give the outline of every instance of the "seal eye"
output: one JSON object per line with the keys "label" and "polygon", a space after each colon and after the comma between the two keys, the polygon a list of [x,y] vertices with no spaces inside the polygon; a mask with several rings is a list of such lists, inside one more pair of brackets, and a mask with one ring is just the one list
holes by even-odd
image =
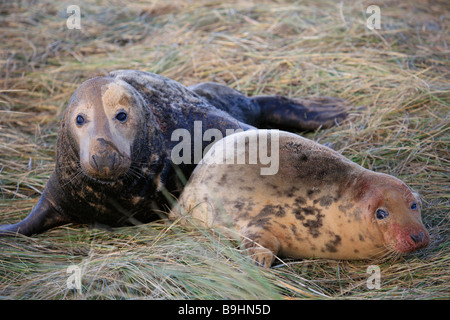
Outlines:
{"label": "seal eye", "polygon": [[389,214],[386,210],[380,209],[379,208],[376,212],[376,218],[382,220],[380,219],[385,219]]}
{"label": "seal eye", "polygon": [[412,210],[416,210],[417,208],[417,203],[415,202],[413,202],[410,208]]}
{"label": "seal eye", "polygon": [[85,122],[85,120],[83,116],[82,115],[78,115],[76,119],[76,124],[79,125],[83,125]]}
{"label": "seal eye", "polygon": [[123,111],[119,112],[116,116],[116,119],[120,121],[120,122],[124,122],[127,118],[127,113]]}

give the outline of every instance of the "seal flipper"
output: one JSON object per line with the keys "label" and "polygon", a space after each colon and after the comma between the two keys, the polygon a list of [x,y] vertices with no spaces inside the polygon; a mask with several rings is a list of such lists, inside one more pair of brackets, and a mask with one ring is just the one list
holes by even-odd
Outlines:
{"label": "seal flipper", "polygon": [[257,265],[266,268],[270,268],[275,259],[275,256],[279,253],[281,246],[280,241],[271,233],[262,229],[258,228],[248,228],[242,235],[242,244],[244,248],[246,248],[249,254],[256,264]]}
{"label": "seal flipper", "polygon": [[0,236],[22,234],[28,236],[35,234],[41,233],[54,227],[60,226],[72,222],[60,213],[61,209],[58,210],[56,203],[57,203],[52,195],[55,191],[55,174],[53,173],[48,182],[38,203],[28,216],[23,220],[14,224],[0,225]]}
{"label": "seal flipper", "polygon": [[322,97],[306,99],[291,99],[280,96],[258,96],[251,99],[257,103],[261,107],[259,122],[263,125],[268,125],[282,129],[310,130],[314,130],[320,127],[325,128],[329,128],[343,121],[347,116],[348,101],[340,98],[328,97]]}
{"label": "seal flipper", "polygon": [[28,236],[35,234],[41,233],[47,230],[70,222],[61,215],[54,207],[50,201],[46,198],[44,193],[36,206],[28,216],[23,220],[15,224],[5,225],[0,225],[0,236],[9,235],[22,234]]}
{"label": "seal flipper", "polygon": [[260,128],[265,128],[270,127],[289,130],[314,130],[320,127],[325,128],[331,127],[341,122],[347,117],[347,113],[349,102],[341,98],[329,97],[322,97],[303,99],[292,99],[282,96],[258,96],[249,98],[237,90],[215,83],[201,83],[188,87],[188,88],[200,96],[218,109],[225,111],[238,120],[247,124]]}

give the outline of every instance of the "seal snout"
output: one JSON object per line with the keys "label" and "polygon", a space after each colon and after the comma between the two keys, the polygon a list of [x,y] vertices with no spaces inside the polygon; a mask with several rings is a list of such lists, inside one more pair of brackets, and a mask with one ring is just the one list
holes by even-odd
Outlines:
{"label": "seal snout", "polygon": [[411,234],[410,236],[414,243],[418,244],[423,242],[424,238],[424,234],[423,232],[419,232],[419,234]]}
{"label": "seal snout", "polygon": [[430,239],[428,232],[423,228],[407,228],[402,232],[398,232],[397,243],[395,247],[398,252],[405,253],[413,252],[413,251],[427,247],[429,243]]}
{"label": "seal snout", "polygon": [[124,175],[129,169],[131,162],[130,157],[124,153],[119,151],[115,144],[103,138],[97,138],[91,151],[91,154],[89,158],[89,163],[90,169],[88,174],[95,178],[103,180],[114,180]]}
{"label": "seal snout", "polygon": [[410,237],[413,243],[412,251],[415,250],[428,246],[430,238],[429,240],[429,237],[428,232],[425,232],[421,231],[419,232],[410,234]]}

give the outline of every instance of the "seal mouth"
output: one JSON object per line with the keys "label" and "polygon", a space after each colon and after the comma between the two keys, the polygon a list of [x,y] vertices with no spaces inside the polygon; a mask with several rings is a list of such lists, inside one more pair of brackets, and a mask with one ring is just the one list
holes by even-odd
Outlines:
{"label": "seal mouth", "polygon": [[117,183],[117,179],[100,178],[92,175],[88,173],[84,170],[81,167],[81,171],[85,178],[93,182],[98,184],[112,186],[116,184]]}
{"label": "seal mouth", "polygon": [[406,232],[398,235],[395,244],[394,242],[393,248],[397,253],[404,254],[410,253],[424,248],[428,246],[430,239],[428,232],[425,230],[419,230],[415,232]]}
{"label": "seal mouth", "polygon": [[106,185],[115,185],[117,181],[115,180],[106,180],[100,179],[93,177],[91,177],[92,180],[98,183]]}
{"label": "seal mouth", "polygon": [[87,168],[89,170],[85,168],[81,168],[85,176],[94,181],[97,182],[104,184],[113,184],[124,177],[125,177],[129,168],[124,168],[121,170],[112,171],[108,168],[105,168],[100,171],[90,169],[92,168]]}

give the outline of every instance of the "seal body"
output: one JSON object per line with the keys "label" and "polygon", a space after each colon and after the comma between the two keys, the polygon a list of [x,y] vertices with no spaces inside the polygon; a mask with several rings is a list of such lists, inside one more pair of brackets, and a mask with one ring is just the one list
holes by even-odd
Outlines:
{"label": "seal body", "polygon": [[[243,245],[250,250],[257,263],[267,267],[271,265],[276,255],[298,258],[317,257],[337,259],[363,259],[375,257],[391,252],[406,253],[426,246],[430,238],[421,220],[420,199],[403,182],[392,176],[368,170],[350,161],[335,151],[292,133],[269,130],[253,130],[228,136],[213,146],[193,173],[170,217],[209,227],[218,226],[242,236]],[[273,162],[278,160],[278,170],[263,175],[261,169],[267,168],[268,164],[262,164],[261,151],[265,148],[270,151]],[[252,154],[257,153],[258,161],[244,163],[242,159],[251,159]],[[265,147],[265,141],[278,145],[278,149]],[[252,148],[255,143],[260,145]]]}
{"label": "seal body", "polygon": [[[257,125],[270,125],[293,127],[299,130],[328,126],[345,118],[345,100],[329,98],[322,100],[293,100],[281,97],[246,97],[237,91],[218,84],[206,83],[188,88],[175,81],[155,74],[132,70],[118,70],[103,76],[87,80],[76,90],[69,102],[62,119],[57,144],[55,169],[45,187],[41,198],[28,217],[16,224],[0,226],[0,234],[29,234],[39,233],[56,226],[72,222],[92,225],[119,226],[142,223],[159,218],[183,188],[183,181],[188,178],[208,146],[231,131],[255,129]],[[192,136],[192,142],[179,140]],[[176,154],[183,161],[173,161]],[[185,148],[178,148],[183,141]],[[206,139],[196,139],[198,135]]]}

